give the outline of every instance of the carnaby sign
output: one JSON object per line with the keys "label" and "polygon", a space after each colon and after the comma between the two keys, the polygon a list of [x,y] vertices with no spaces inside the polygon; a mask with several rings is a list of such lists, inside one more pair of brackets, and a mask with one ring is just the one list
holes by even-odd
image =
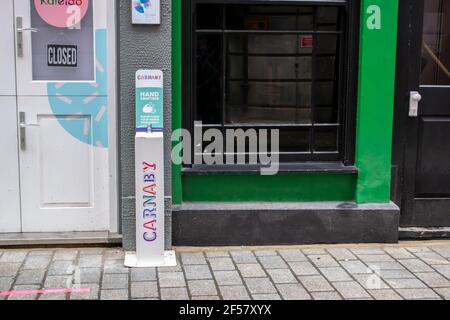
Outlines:
{"label": "carnaby sign", "polygon": [[35,7],[40,17],[47,23],[52,26],[60,28],[71,28],[79,24],[86,14],[88,10],[89,4],[89,0],[34,0]]}

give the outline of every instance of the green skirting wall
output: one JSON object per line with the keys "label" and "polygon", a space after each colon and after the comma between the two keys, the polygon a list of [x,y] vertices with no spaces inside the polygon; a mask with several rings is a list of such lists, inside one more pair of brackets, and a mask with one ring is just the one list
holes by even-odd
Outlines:
{"label": "green skirting wall", "polygon": [[[181,166],[173,165],[173,204],[180,204],[184,201],[269,201],[355,201],[359,203],[386,203],[390,201],[391,157],[396,50],[398,7],[398,0],[361,0],[360,63],[359,70],[356,157],[356,165],[359,175],[330,173],[318,174],[281,174],[273,176],[217,174],[211,175],[182,175]],[[181,33],[181,0],[172,0],[173,6],[173,130],[181,128],[182,56]]]}

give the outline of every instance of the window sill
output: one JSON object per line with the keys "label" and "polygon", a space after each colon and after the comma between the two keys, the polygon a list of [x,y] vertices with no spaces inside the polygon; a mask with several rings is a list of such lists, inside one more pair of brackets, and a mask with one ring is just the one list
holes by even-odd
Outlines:
{"label": "window sill", "polygon": [[[288,163],[280,164],[279,173],[327,173],[350,174],[358,174],[358,169],[354,166],[346,166],[341,162],[303,162],[301,163]],[[195,165],[190,168],[183,168],[182,171],[183,175],[196,175],[219,174],[259,174],[263,166],[257,165],[212,165],[214,166],[206,165]]]}

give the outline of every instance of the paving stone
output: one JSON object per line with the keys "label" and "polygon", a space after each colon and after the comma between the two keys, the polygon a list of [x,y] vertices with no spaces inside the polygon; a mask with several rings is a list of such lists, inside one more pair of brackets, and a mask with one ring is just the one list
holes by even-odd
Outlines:
{"label": "paving stone", "polygon": [[395,261],[390,261],[392,262],[371,262],[367,263],[367,264],[371,270],[375,271],[384,270],[406,270],[404,266],[403,266],[399,263]]}
{"label": "paving stone", "polygon": [[206,257],[209,258],[213,258],[228,257],[230,256],[228,252],[224,251],[212,251],[210,252],[206,252]]}
{"label": "paving stone", "polygon": [[433,252],[434,251],[440,255],[446,258],[450,258],[450,246],[441,247],[435,246],[437,247],[432,247]]}
{"label": "paving stone", "polygon": [[327,301],[336,300],[342,300],[342,297],[335,291],[329,291],[327,292],[315,292],[311,293],[313,297],[314,300],[323,300]]}
{"label": "paving stone", "polygon": [[428,288],[423,288],[425,289],[398,289],[397,292],[406,299],[435,299],[439,299],[440,297],[432,290]]}
{"label": "paving stone", "polygon": [[384,254],[384,252],[382,249],[378,248],[353,248],[355,249],[350,249],[352,253],[353,253],[359,256],[360,255],[373,255]]}
{"label": "paving stone", "polygon": [[[23,301],[36,300],[38,295],[39,294],[21,294],[19,295],[12,295],[8,297],[8,300],[25,300]],[[41,286],[37,285],[15,285],[13,289],[13,291],[18,291],[35,290],[39,290]]]}
{"label": "paving stone", "polygon": [[103,266],[103,256],[99,255],[83,255],[85,256],[80,256],[78,263],[79,267],[84,268],[99,268]]}
{"label": "paving stone", "polygon": [[101,290],[101,300],[127,300],[129,299],[128,290],[122,290],[124,289],[120,290]]}
{"label": "paving stone", "polygon": [[379,275],[375,274],[360,274],[358,275],[354,275],[354,277],[363,288],[367,290],[374,290],[389,289],[389,287],[382,279]]}
{"label": "paving stone", "polygon": [[275,269],[288,268],[288,267],[285,261],[279,256],[262,256],[258,258],[260,262],[266,270],[267,269]]}
{"label": "paving stone", "polygon": [[405,249],[412,253],[428,252],[432,252],[430,251],[432,250],[427,247],[406,247]]}
{"label": "paving stone", "polygon": [[274,283],[279,284],[293,283],[297,283],[298,282],[295,277],[289,269],[268,269],[267,272]]}
{"label": "paving stone", "polygon": [[339,261],[352,260],[356,260],[357,258],[350,250],[342,248],[333,248],[331,249],[327,249],[328,253],[332,255],[335,259]]}
{"label": "paving stone", "polygon": [[192,296],[200,296],[217,295],[218,293],[215,284],[213,280],[190,280],[192,281],[188,281],[188,287],[190,292]]}
{"label": "paving stone", "polygon": [[159,273],[159,279],[160,287],[163,288],[169,288],[182,287],[186,286],[186,282],[184,278],[184,276],[182,272],[169,272],[165,273]]}
{"label": "paving stone", "polygon": [[78,254],[78,251],[76,250],[63,249],[61,250],[56,250],[54,256],[53,255],[53,260],[58,261],[66,261],[64,260],[72,261],[76,259]]}
{"label": "paving stone", "polygon": [[284,300],[310,300],[312,299],[308,292],[305,289],[301,284],[280,284],[276,286]]}
{"label": "paving stone", "polygon": [[352,279],[346,271],[341,267],[332,267],[330,268],[320,268],[321,273],[326,277],[328,281],[334,282],[339,281],[351,281]]}
{"label": "paving stone", "polygon": [[323,249],[303,249],[302,252],[307,255],[321,255],[326,254],[326,251]]}
{"label": "paving stone", "polygon": [[105,249],[103,248],[83,248],[79,250],[80,255],[84,256],[91,255],[98,255],[102,256],[105,251]]}
{"label": "paving stone", "polygon": [[252,296],[254,301],[268,301],[277,300],[281,300],[281,297],[277,294],[253,294]]}
{"label": "paving stone", "polygon": [[290,262],[298,262],[307,261],[307,258],[300,250],[296,249],[291,249],[289,250],[280,250],[278,251],[279,253],[285,261]]}
{"label": "paving stone", "polygon": [[381,278],[386,279],[408,279],[415,278],[414,274],[413,274],[407,270],[381,270],[377,272],[376,272]]}
{"label": "paving stone", "polygon": [[157,281],[156,268],[134,268],[132,269],[131,270],[131,280],[132,282],[145,281]]}
{"label": "paving stone", "polygon": [[20,263],[9,263],[4,262],[6,263],[0,263],[0,275],[3,277],[15,277],[21,265]]}
{"label": "paving stone", "polygon": [[250,293],[255,294],[264,294],[277,293],[276,289],[273,284],[270,280],[269,278],[247,278],[246,277],[245,282]]}
{"label": "paving stone", "polygon": [[254,254],[250,251],[231,251],[230,253],[235,263],[240,264],[244,264],[257,263],[257,260]]}
{"label": "paving stone", "polygon": [[363,263],[360,261],[342,261],[341,264],[344,268],[346,270],[351,274],[360,274],[373,273],[371,269]]}
{"label": "paving stone", "polygon": [[210,258],[209,261],[210,265],[212,270],[217,271],[227,271],[234,270],[236,269],[231,258]]}
{"label": "paving stone", "polygon": [[319,271],[309,262],[288,262],[289,265],[293,271],[297,276],[308,275],[318,275]]}
{"label": "paving stone", "polygon": [[448,288],[435,288],[434,291],[444,299],[446,300],[450,300],[450,287]]}
{"label": "paving stone", "polygon": [[56,294],[51,293],[47,294],[41,294],[38,298],[38,300],[58,301],[62,301],[67,300],[67,295],[65,294]]}
{"label": "paving stone", "polygon": [[334,258],[330,255],[326,254],[327,255],[310,255],[309,257],[313,264],[317,267],[338,267],[339,265]]}
{"label": "paving stone", "polygon": [[51,256],[55,253],[54,252],[53,250],[33,250],[29,252],[28,256],[32,257],[33,256]]}
{"label": "paving stone", "polygon": [[433,266],[435,270],[436,270],[448,279],[450,279],[450,266],[448,265],[437,265]]}
{"label": "paving stone", "polygon": [[214,276],[219,286],[225,286],[242,285],[242,280],[239,275],[240,274],[236,271],[214,271]]}
{"label": "paving stone", "polygon": [[23,251],[7,251],[5,252],[4,252],[0,259],[0,263],[22,263],[25,259],[27,255],[27,252]]}
{"label": "paving stone", "polygon": [[8,291],[10,290],[12,285],[14,281],[14,278],[12,277],[0,277],[0,291]]}
{"label": "paving stone", "polygon": [[209,300],[220,300],[219,296],[194,296],[196,297],[192,297],[192,300],[206,301]]}
{"label": "paving stone", "polygon": [[102,291],[105,289],[124,289],[128,288],[128,275],[122,274],[105,274],[103,275],[102,286]]}
{"label": "paving stone", "polygon": [[262,267],[258,264],[238,264],[237,266],[243,278],[266,277],[266,273]]}
{"label": "paving stone", "polygon": [[21,271],[20,271],[16,279],[16,280],[15,284],[20,285],[31,285],[36,284],[34,285],[39,285],[42,283],[45,276],[45,270],[23,270]]}
{"label": "paving stone", "polygon": [[186,288],[162,288],[161,291],[161,300],[188,300],[189,298],[188,293]]}
{"label": "paving stone", "polygon": [[205,257],[203,253],[199,252],[200,253],[182,253],[181,255],[182,263],[185,265],[202,265],[207,264]]}
{"label": "paving stone", "polygon": [[426,286],[424,283],[417,279],[387,279],[386,281],[392,288],[397,289],[415,289],[426,288]]}
{"label": "paving stone", "polygon": [[73,273],[75,269],[75,264],[73,260],[61,260],[59,261],[53,261],[50,265],[48,270],[48,274],[51,275],[69,275]]}
{"label": "paving stone", "polygon": [[395,259],[407,259],[416,258],[411,253],[406,250],[407,249],[394,247],[392,248],[384,248],[384,251],[389,254],[389,255]]}
{"label": "paving stone", "polygon": [[106,260],[124,260],[125,258],[125,253],[123,250],[119,249],[112,249],[110,250],[106,250],[104,254]]}
{"label": "paving stone", "polygon": [[445,278],[438,273],[436,272],[432,272],[428,273],[416,273],[415,275],[428,286],[434,288],[450,287],[450,281]]}
{"label": "paving stone", "polygon": [[442,265],[442,264],[446,265],[450,265],[450,261],[447,260],[447,259],[440,255],[434,252],[427,252],[423,253],[418,253],[415,255],[426,263],[430,265]]}
{"label": "paving stone", "polygon": [[333,287],[330,284],[323,276],[318,275],[316,276],[300,276],[299,279],[302,284],[308,291],[308,292],[327,291],[333,291]]}
{"label": "paving stone", "polygon": [[382,290],[369,290],[369,293],[377,300],[402,300],[404,299],[393,290],[389,289],[384,289]]}
{"label": "paving stone", "polygon": [[77,283],[100,283],[101,275],[101,269],[99,268],[77,268],[75,271],[74,278],[74,282]]}
{"label": "paving stone", "polygon": [[220,285],[219,290],[224,300],[250,300],[250,297],[246,289],[243,285],[238,285],[240,286],[221,286]]}
{"label": "paving stone", "polygon": [[418,259],[406,259],[404,260],[399,260],[400,263],[410,271],[414,273],[417,272],[429,272],[433,271],[433,269],[422,261]]}
{"label": "paving stone", "polygon": [[181,262],[176,265],[178,266],[170,267],[158,267],[157,269],[158,273],[167,272],[182,272],[182,267],[181,260],[179,259],[177,260]]}
{"label": "paving stone", "polygon": [[71,288],[73,285],[73,277],[71,276],[47,276],[44,283],[44,288],[48,289],[52,289]]}
{"label": "paving stone", "polygon": [[358,283],[353,281],[354,282],[337,282],[333,284],[337,291],[346,299],[368,298],[370,298],[370,296],[362,286]]}
{"label": "paving stone", "polygon": [[375,255],[360,255],[358,256],[360,260],[366,263],[379,262],[394,262],[394,259],[388,255],[386,254],[379,254]]}
{"label": "paving stone", "polygon": [[157,283],[156,281],[148,282],[142,281],[140,282],[132,282],[131,285],[131,298],[158,298],[159,296]]}
{"label": "paving stone", "polygon": [[79,288],[89,288],[91,292],[85,293],[71,293],[70,296],[70,300],[98,300],[99,298],[99,285],[97,284],[80,284],[76,286]]}
{"label": "paving stone", "polygon": [[104,263],[104,273],[109,274],[120,274],[120,273],[124,274],[128,274],[130,270],[130,268],[124,266],[124,261],[120,260],[106,260]]}
{"label": "paving stone", "polygon": [[184,266],[185,275],[187,280],[202,280],[213,279],[212,274],[208,266],[209,265],[187,265],[189,266]]}
{"label": "paving stone", "polygon": [[28,256],[25,260],[24,264],[22,268],[30,270],[45,269],[47,268],[51,260],[51,256]]}
{"label": "paving stone", "polygon": [[254,251],[254,254],[258,257],[273,256],[277,256],[277,252],[274,250],[256,250],[258,251]]}

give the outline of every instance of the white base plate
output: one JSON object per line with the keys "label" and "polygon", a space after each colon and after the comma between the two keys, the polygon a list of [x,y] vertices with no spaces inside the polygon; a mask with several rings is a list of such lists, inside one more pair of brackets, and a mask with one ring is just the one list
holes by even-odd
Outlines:
{"label": "white base plate", "polygon": [[165,251],[164,254],[164,263],[162,264],[143,264],[138,262],[136,252],[126,252],[125,257],[125,266],[127,267],[134,268],[155,267],[173,267],[177,266],[175,251]]}

